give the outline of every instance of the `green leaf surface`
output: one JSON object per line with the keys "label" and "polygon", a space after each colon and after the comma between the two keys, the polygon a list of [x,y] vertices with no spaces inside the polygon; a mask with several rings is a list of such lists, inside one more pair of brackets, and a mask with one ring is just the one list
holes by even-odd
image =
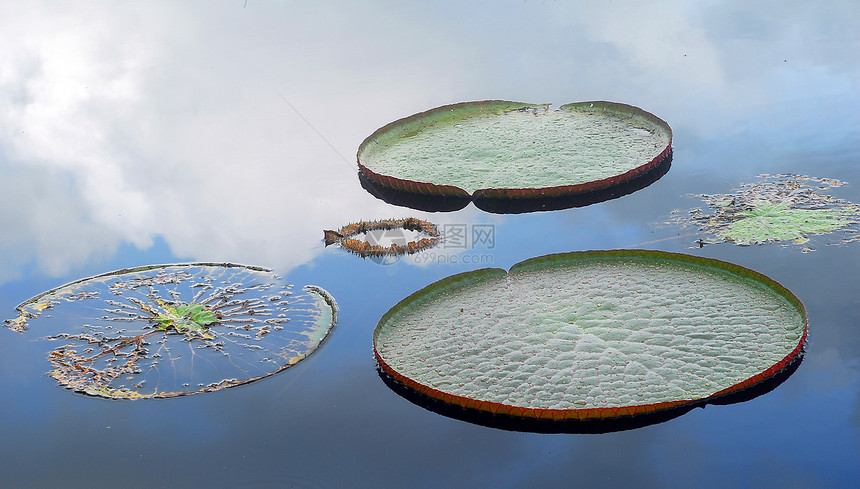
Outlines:
{"label": "green leaf surface", "polygon": [[807,252],[813,249],[808,243],[812,237],[829,244],[843,244],[860,240],[860,205],[838,198],[827,191],[846,185],[843,181],[791,174],[760,175],[758,181],[745,184],[731,194],[700,195],[713,212],[692,209],[686,214],[675,213],[670,221],[684,226],[695,225],[703,234],[697,241],[698,246],[714,243],[731,242],[740,245],[751,245],[778,242],[785,244],[803,244],[802,251]]}
{"label": "green leaf surface", "polygon": [[[377,131],[363,142],[358,151],[358,159],[364,173],[379,183],[403,190],[432,193],[437,188],[441,194],[475,195],[497,190],[522,190],[521,196],[538,196],[542,190],[559,187],[554,193],[569,194],[592,190],[631,178],[664,157],[671,147],[671,129],[664,121],[636,107],[608,102],[589,102],[569,104],[555,110],[543,105],[498,101],[464,103],[441,107],[394,122]],[[508,196],[518,196],[517,192],[504,192]]]}
{"label": "green leaf surface", "polygon": [[480,410],[526,417],[561,419],[609,418],[651,412],[703,401],[757,384],[799,357],[806,334],[806,318],[802,303],[785,288],[757,272],[719,261],[663,252],[629,250],[548,255],[516,264],[509,274],[496,268],[458,274],[431,285],[404,299],[381,319],[374,333],[374,347],[379,363],[388,374],[418,392],[446,402]]}
{"label": "green leaf surface", "polygon": [[798,240],[803,239],[805,235],[829,233],[849,224],[844,212],[837,209],[793,209],[790,202],[782,202],[774,203],[766,201],[757,201],[753,210],[737,213],[739,219],[729,225],[721,234],[724,239],[733,241],[739,244],[754,244],[768,241],[791,240]]}

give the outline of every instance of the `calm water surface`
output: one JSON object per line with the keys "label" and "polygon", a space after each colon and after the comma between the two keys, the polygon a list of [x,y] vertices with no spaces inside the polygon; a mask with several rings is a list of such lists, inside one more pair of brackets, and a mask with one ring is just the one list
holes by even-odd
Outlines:
{"label": "calm water surface", "polygon": [[[856,487],[860,470],[860,242],[838,247],[814,238],[810,254],[795,246],[696,246],[693,231],[666,224],[672,210],[702,206],[695,194],[728,192],[759,174],[789,172],[848,181],[835,195],[860,203],[860,9],[852,2],[755,4],[744,2],[489,2],[468,7],[452,1],[412,6],[379,2],[365,6],[307,3],[274,6],[251,0],[247,2],[60,5],[38,2],[0,6],[0,128],[0,310],[10,319],[18,303],[44,290],[89,275],[141,264],[225,260],[274,268],[295,285],[321,285],[335,296],[342,314],[336,328],[316,353],[283,373],[252,384],[209,394],[154,401],[109,401],[72,394],[45,376],[49,347],[34,330],[24,335],[0,329],[0,487],[44,487]],[[406,295],[449,274],[489,266],[506,268],[529,257],[555,252],[626,247],[684,252],[730,261],[763,272],[792,290],[808,307],[809,349],[799,369],[774,391],[745,402],[697,409],[664,423],[604,434],[542,434],[487,427],[437,414],[402,398],[379,379],[372,353],[371,334],[379,318]],[[459,211],[431,213],[392,205],[369,194],[359,183],[354,155],[362,139],[391,120],[444,104],[484,98],[560,104],[586,100],[610,100],[637,105],[665,119],[674,129],[674,157],[669,172],[648,187],[614,200],[556,211],[515,214],[488,213],[470,204]],[[411,216],[432,220],[442,228],[492,231],[458,249],[444,248],[383,265],[322,244],[322,232],[356,220]]]}

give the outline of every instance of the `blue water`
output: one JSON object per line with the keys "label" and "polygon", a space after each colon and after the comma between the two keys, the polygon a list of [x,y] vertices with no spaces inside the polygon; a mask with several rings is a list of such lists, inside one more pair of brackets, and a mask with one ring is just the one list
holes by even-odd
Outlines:
{"label": "blue water", "polygon": [[[696,246],[694,230],[667,224],[672,211],[703,206],[697,194],[727,192],[763,173],[794,173],[846,180],[835,196],[860,203],[860,11],[853,3],[748,5],[740,2],[662,2],[565,5],[560,2],[376,4],[372,7],[308,4],[273,6],[252,1],[224,3],[70,6],[17,5],[1,17],[5,54],[0,55],[0,178],[0,312],[11,319],[16,304],[42,291],[90,275],[142,264],[194,261],[230,261],[274,268],[294,285],[316,284],[330,291],[340,307],[339,323],[317,352],[288,370],[259,382],[218,392],[164,400],[110,401],[69,393],[46,376],[48,347],[33,330],[24,335],[0,329],[0,487],[816,487],[856,487],[860,471],[860,243],[829,247],[826,239],[812,239],[815,251],[803,254],[799,246]],[[766,274],[789,288],[808,308],[810,342],[801,367],[773,391],[742,403],[708,406],[658,424],[606,434],[542,434],[487,427],[432,412],[396,394],[378,377],[370,337],[379,317],[408,294],[450,274],[489,266],[503,268],[544,253],[626,247],[682,252],[730,261]],[[665,119],[674,130],[674,153],[670,171],[651,185],[615,200],[548,212],[493,215],[470,204],[459,211],[432,213],[387,204],[361,188],[353,155],[361,141],[377,128],[397,118],[448,103],[484,98],[560,104],[584,100],[611,100],[636,105]],[[431,220],[441,227],[492,230],[492,238],[382,265],[323,245],[321,232],[357,220],[412,216]]]}

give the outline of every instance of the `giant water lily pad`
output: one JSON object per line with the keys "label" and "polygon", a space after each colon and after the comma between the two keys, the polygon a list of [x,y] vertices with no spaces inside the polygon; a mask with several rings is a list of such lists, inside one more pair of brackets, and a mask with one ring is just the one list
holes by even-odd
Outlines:
{"label": "giant water lily pad", "polygon": [[393,189],[421,194],[481,198],[536,198],[566,196],[594,191],[629,181],[648,172],[671,153],[672,131],[664,121],[639,108],[613,102],[586,102],[567,104],[555,110],[543,105],[501,101],[483,101],[444,106],[395,121],[377,130],[360,145],[357,155],[361,172],[370,180]]}
{"label": "giant water lily pad", "polygon": [[111,398],[160,398],[212,391],[247,383],[276,373],[303,359],[317,348],[336,322],[337,309],[333,298],[323,289],[310,285],[296,291],[268,269],[231,264],[208,264],[202,263],[149,266],[117,271],[73,282],[38,295],[20,305],[18,318],[6,321],[8,328],[19,331],[33,330],[57,345],[48,355],[52,368],[49,375],[67,388],[86,394]]}
{"label": "giant water lily pad", "polygon": [[452,276],[430,285],[401,301],[383,316],[374,333],[374,349],[380,367],[395,380],[425,396],[475,410],[528,418],[567,420],[607,419],[655,412],[706,402],[760,383],[785,368],[802,355],[807,321],[802,303],[783,286],[756,272],[725,262],[679,254],[637,250],[618,250],[547,255],[516,264],[509,273],[499,269],[483,269]]}
{"label": "giant water lily pad", "polygon": [[830,243],[839,244],[860,240],[860,205],[833,196],[828,192],[834,188],[844,186],[845,182],[837,180],[790,174],[760,175],[758,181],[743,185],[733,193],[700,196],[708,205],[710,212],[692,208],[687,215],[676,212],[671,220],[684,226],[695,225],[703,234],[698,244],[730,242],[743,246],[778,242],[803,245],[803,251],[813,250],[808,244],[811,235],[833,235]]}

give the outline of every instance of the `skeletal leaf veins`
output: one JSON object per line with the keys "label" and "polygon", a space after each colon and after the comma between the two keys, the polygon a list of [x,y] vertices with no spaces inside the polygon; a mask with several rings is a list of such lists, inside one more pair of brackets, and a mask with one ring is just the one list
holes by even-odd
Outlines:
{"label": "skeletal leaf veins", "polygon": [[47,374],[67,388],[89,395],[113,398],[139,398],[170,397],[217,390],[250,382],[276,373],[298,362],[315,350],[336,322],[337,309],[333,298],[320,287],[310,286],[297,290],[267,269],[231,264],[204,263],[150,266],[117,271],[73,282],[36,296],[18,306],[19,316],[6,321],[7,327],[20,332],[35,330],[54,346],[47,356],[52,368]]}

